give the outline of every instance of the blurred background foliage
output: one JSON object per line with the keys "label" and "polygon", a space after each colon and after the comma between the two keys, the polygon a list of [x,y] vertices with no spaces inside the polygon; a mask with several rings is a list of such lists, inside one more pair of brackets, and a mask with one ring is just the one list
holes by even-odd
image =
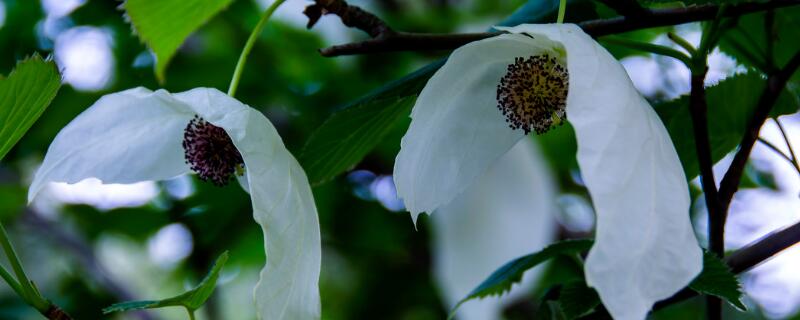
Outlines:
{"label": "blurred background foliage", "polygon": [[[132,31],[116,0],[0,0],[0,74],[8,74],[16,62],[36,52],[54,56],[67,83],[44,114],[0,165],[0,218],[8,225],[30,275],[47,296],[78,319],[102,319],[100,309],[121,300],[166,298],[198,283],[218,255],[228,249],[231,257],[223,270],[218,290],[197,316],[207,319],[254,319],[251,291],[264,260],[261,231],[253,221],[248,196],[234,184],[220,189],[187,176],[168,181],[110,189],[57,187],[26,210],[26,192],[34,171],[57,132],[102,95],[138,86],[177,92],[196,87],[212,87],[225,91],[242,47],[267,1],[237,0],[189,37],[168,66],[164,85],[157,83],[153,70],[153,56]],[[394,195],[390,174],[407,121],[402,121],[350,172],[313,188],[322,227],[323,267],[320,281],[324,319],[444,319],[448,310],[431,278],[428,218],[423,216],[416,230]],[[264,112],[276,126],[290,151],[298,156],[312,133],[335,111],[368,92],[445,56],[447,52],[397,53],[336,58],[321,58],[318,48],[367,37],[340,24],[337,17],[327,16],[313,30],[305,30],[304,1],[289,0],[268,24],[252,52],[236,98]],[[364,0],[351,2],[376,13],[397,30],[424,32],[454,32],[481,31],[506,17],[526,0]],[[557,200],[562,207],[560,238],[589,236],[593,226],[593,213],[575,161],[575,138],[568,124],[538,139],[558,179],[562,193]],[[570,259],[556,259],[548,265],[541,282],[528,298],[511,305],[506,313],[509,318],[530,318],[548,287],[583,277]],[[40,317],[4,286],[0,284],[0,319],[36,319]],[[585,0],[569,8],[567,21],[616,16],[610,8]],[[702,300],[695,299],[656,313],[655,318],[689,319],[702,317]],[[165,309],[145,313],[113,314],[113,319],[185,319],[184,311]],[[682,91],[665,82],[645,94],[654,101],[666,101]],[[640,41],[654,41],[672,28],[655,28],[622,35]],[[752,187],[774,187],[767,172],[753,169]],[[747,299],[751,312],[746,314],[728,310],[731,317],[762,319],[759,306]],[[629,49],[608,47],[619,59],[642,54]],[[659,61],[660,70],[676,67]],[[679,30],[699,30],[696,25]]]}

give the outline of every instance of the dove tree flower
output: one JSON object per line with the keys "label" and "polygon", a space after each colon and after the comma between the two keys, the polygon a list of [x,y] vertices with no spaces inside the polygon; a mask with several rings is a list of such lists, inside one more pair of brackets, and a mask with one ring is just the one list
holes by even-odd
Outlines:
{"label": "dove tree flower", "polygon": [[127,184],[147,180],[164,180],[194,171],[202,179],[218,185],[225,185],[236,176],[251,197],[254,219],[262,228],[267,259],[254,292],[259,316],[263,319],[314,319],[320,316],[318,284],[321,259],[320,231],[316,208],[305,173],[285,147],[275,128],[262,113],[215,89],[201,88],[173,94],[163,90],[153,91],[141,87],[104,96],[61,130],[50,146],[29,190],[28,201],[32,201],[48,182],[76,183],[88,178],[96,178],[105,183]]}
{"label": "dove tree flower", "polygon": [[[433,229],[432,251],[435,279],[445,301],[454,306],[472,291],[476,284],[482,281],[499,266],[514,258],[540,250],[553,241],[556,229],[555,216],[555,184],[535,143],[530,139],[523,139],[497,161],[463,193],[447,205],[440,208],[431,218]],[[457,311],[458,319],[469,320],[501,319],[504,304],[519,297],[532,288],[538,277],[538,269],[525,274],[521,285],[514,287],[508,295],[472,300],[462,305]]]}
{"label": "dove tree flower", "polygon": [[702,269],[702,255],[690,223],[688,186],[678,157],[665,128],[646,100],[636,91],[622,66],[602,47],[575,24],[523,25],[510,28],[497,28],[509,33],[468,44],[454,51],[446,63],[429,81],[418,98],[411,114],[412,122],[401,143],[401,150],[396,159],[394,173],[398,193],[415,221],[421,212],[431,213],[447,205],[475,183],[479,177],[530,132],[541,133],[568,119],[574,128],[578,144],[577,161],[597,214],[596,239],[585,264],[586,282],[597,290],[604,305],[615,319],[644,319],[654,302],[668,297],[687,285]]}

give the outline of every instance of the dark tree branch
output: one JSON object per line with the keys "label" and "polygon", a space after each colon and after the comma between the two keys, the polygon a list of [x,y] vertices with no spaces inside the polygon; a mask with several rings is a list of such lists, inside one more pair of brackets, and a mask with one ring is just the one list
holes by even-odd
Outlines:
{"label": "dark tree branch", "polygon": [[[446,50],[454,49],[470,42],[496,36],[496,32],[464,34],[425,34],[398,32],[384,33],[378,32],[378,36],[373,36],[375,29],[368,27],[377,21],[386,26],[380,19],[368,13],[370,17],[363,21],[353,21],[349,22],[358,28],[366,31],[374,38],[365,41],[333,46],[320,50],[320,54],[327,57],[384,52],[403,51]],[[639,18],[639,16],[592,20],[579,23],[580,27],[587,33],[595,37],[649,28],[700,21],[711,20],[716,17],[719,7],[715,5],[701,5],[682,8],[656,9],[644,9],[647,15],[646,19]],[[725,13],[725,17],[730,17],[800,4],[800,0],[774,0],[769,2],[745,3],[730,6]],[[318,4],[312,6],[319,6],[319,2],[330,3],[344,3],[339,0],[317,0]],[[357,15],[345,15],[350,19],[356,19]],[[336,14],[336,12],[329,10],[325,12]],[[387,26],[388,31],[392,29]]]}
{"label": "dark tree branch", "polygon": [[709,215],[709,249],[721,258],[724,251],[724,241],[723,237],[725,217],[722,213],[713,172],[713,164],[711,156],[711,149],[709,138],[707,116],[707,104],[704,85],[704,80],[706,72],[704,68],[701,74],[695,74],[691,76],[690,108],[695,144],[700,170],[700,177],[702,186]]}
{"label": "dark tree branch", "polygon": [[395,33],[385,22],[373,14],[364,10],[359,7],[347,4],[345,0],[315,0],[315,4],[308,6],[303,13],[310,19],[307,25],[309,29],[313,27],[322,15],[333,14],[339,16],[343,24],[349,27],[353,27],[361,30],[367,33],[374,38],[386,37]]}
{"label": "dark tree branch", "polygon": [[791,59],[784,68],[770,75],[767,80],[767,85],[759,99],[755,112],[749,121],[744,135],[739,145],[739,149],[736,153],[730,167],[721,182],[719,192],[719,200],[723,206],[722,211],[726,213],[734,194],[737,190],[746,164],[752,149],[759,136],[760,129],[770,112],[789,79],[800,66],[800,52],[797,52]]}
{"label": "dark tree branch", "polygon": [[[694,71],[691,77],[690,110],[696,150],[700,171],[701,183],[708,213],[708,223],[709,245],[710,250],[722,259],[724,253],[724,229],[726,216],[721,210],[713,170],[713,162],[711,156],[711,149],[709,138],[707,115],[707,103],[704,84],[707,68],[704,62],[700,71]],[[708,295],[706,299],[706,311],[708,320],[715,320],[720,319],[722,302],[718,297]]]}
{"label": "dark tree branch", "polygon": [[[725,259],[726,263],[735,274],[740,274],[765,261],[784,250],[800,242],[800,222],[778,231],[776,231],[738,250]],[[685,288],[671,297],[667,299],[660,301],[654,305],[653,310],[655,311],[671,305],[691,298],[698,294],[689,288]]]}
{"label": "dark tree branch", "polygon": [[726,262],[731,268],[734,273],[740,273],[746,271],[770,258],[781,251],[792,246],[800,241],[800,222],[778,231],[774,231],[757,241],[738,250],[726,258]]}

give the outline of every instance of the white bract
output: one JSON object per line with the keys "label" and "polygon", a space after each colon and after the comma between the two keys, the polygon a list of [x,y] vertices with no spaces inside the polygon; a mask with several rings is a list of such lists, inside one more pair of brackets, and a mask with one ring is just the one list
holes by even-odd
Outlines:
{"label": "white bract", "polygon": [[174,94],[161,90],[153,92],[144,88],[136,88],[104,96],[62,129],[51,144],[30,188],[28,197],[29,203],[48,182],[76,183],[87,178],[96,178],[106,183],[131,183],[147,180],[164,180],[190,172],[190,168],[185,161],[182,143],[187,125],[197,115],[209,123],[224,130],[243,159],[246,175],[240,181],[251,196],[254,220],[262,226],[267,260],[255,289],[257,311],[261,319],[316,319],[321,315],[318,286],[321,258],[320,232],[316,208],[305,173],[285,147],[275,128],[260,112],[215,89],[201,88]]}
{"label": "white bract", "polygon": [[[534,142],[529,139],[523,139],[504,155],[462,194],[449,204],[442,207],[431,218],[433,225],[433,242],[432,249],[435,278],[445,300],[451,307],[461,300],[498,267],[517,257],[540,250],[551,242],[555,235],[555,185]],[[457,310],[458,320],[482,320],[501,319],[504,305],[523,295],[534,286],[539,272],[527,272],[522,281],[522,285],[514,287],[508,295],[501,297],[490,297],[466,302]]]}
{"label": "white bract", "polygon": [[[429,81],[419,96],[412,112],[412,122],[402,141],[395,165],[394,174],[398,192],[414,219],[422,212],[430,213],[445,206],[475,183],[476,179],[525,136],[523,130],[511,130],[504,114],[498,110],[499,83],[519,60],[545,55],[553,58],[568,72],[568,92],[566,96],[566,116],[574,128],[578,145],[577,160],[597,214],[596,241],[586,261],[585,271],[588,284],[596,289],[609,312],[615,319],[644,319],[654,302],[668,297],[687,285],[702,269],[702,254],[690,224],[688,187],[680,162],[665,128],[646,100],[637,92],[623,68],[607,51],[574,24],[554,25],[524,25],[501,29],[510,33],[471,43],[455,50],[446,63]],[[544,117],[556,123],[562,118],[554,111]],[[541,81],[532,87],[542,87]]]}

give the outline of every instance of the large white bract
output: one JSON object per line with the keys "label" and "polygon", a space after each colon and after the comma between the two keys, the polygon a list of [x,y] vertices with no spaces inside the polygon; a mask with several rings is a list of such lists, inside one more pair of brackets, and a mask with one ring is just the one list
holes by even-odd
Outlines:
{"label": "large white bract", "polygon": [[413,107],[411,125],[402,140],[394,171],[398,193],[415,220],[420,212],[430,213],[445,206],[475,183],[479,177],[524,136],[523,131],[510,129],[503,114],[497,108],[497,85],[515,59],[547,54],[566,61],[569,80],[565,114],[576,132],[578,148],[577,160],[597,214],[596,241],[587,258],[585,271],[588,284],[597,290],[605,306],[615,319],[644,319],[654,302],[668,297],[687,285],[702,269],[702,254],[690,224],[688,187],[680,162],[665,128],[646,100],[636,91],[622,66],[603,48],[576,25],[560,24],[556,25],[524,25],[501,29],[510,33],[471,43],[455,50],[446,63],[428,82]]}
{"label": "large white bract", "polygon": [[[529,139],[523,139],[504,155],[462,194],[449,204],[439,209],[431,218],[433,229],[432,253],[435,278],[446,302],[452,307],[471,292],[475,287],[500,266],[513,259],[540,250],[553,241],[555,230],[555,184],[535,143]],[[469,301],[460,306],[457,312],[458,320],[483,320],[502,319],[504,305],[522,296],[535,285],[539,272],[527,272],[521,285],[514,287],[508,295],[501,297],[489,297]]]}
{"label": "large white bract", "polygon": [[184,161],[184,130],[196,114],[208,122],[225,130],[244,160],[246,179],[240,179],[251,196],[254,220],[262,226],[267,260],[255,289],[257,311],[261,319],[315,319],[320,317],[320,305],[318,285],[321,259],[320,231],[316,208],[305,173],[285,147],[275,128],[260,112],[215,89],[201,88],[174,94],[161,90],[153,92],[144,88],[136,88],[104,96],[62,129],[50,146],[29,190],[28,200],[31,201],[48,182],[76,183],[87,178],[96,178],[106,183],[131,183],[147,180],[165,180],[191,171]]}

